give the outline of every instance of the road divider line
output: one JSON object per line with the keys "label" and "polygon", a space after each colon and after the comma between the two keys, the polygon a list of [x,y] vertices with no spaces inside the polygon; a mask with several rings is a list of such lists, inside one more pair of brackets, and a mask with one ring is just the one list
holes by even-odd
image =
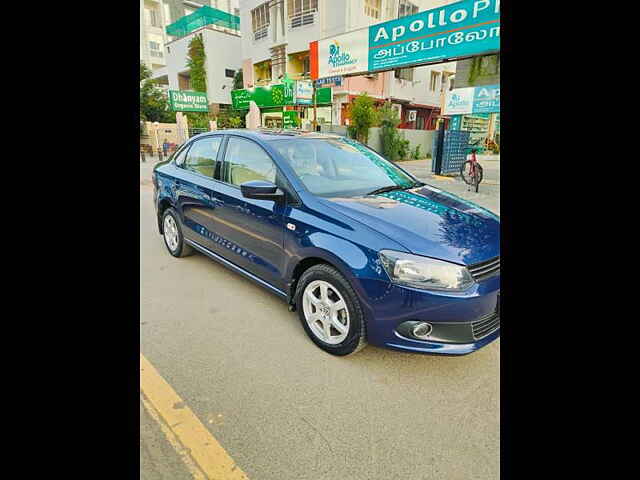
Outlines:
{"label": "road divider line", "polygon": [[[222,446],[212,435],[173,389],[146,358],[140,352],[140,380],[141,390],[145,398],[157,413],[156,418],[161,420],[160,425],[166,427],[172,435],[175,442],[170,441],[174,448],[178,445],[183,447],[192,461],[209,480],[248,480],[247,475],[240,469]],[[195,474],[196,480],[200,480]]]}

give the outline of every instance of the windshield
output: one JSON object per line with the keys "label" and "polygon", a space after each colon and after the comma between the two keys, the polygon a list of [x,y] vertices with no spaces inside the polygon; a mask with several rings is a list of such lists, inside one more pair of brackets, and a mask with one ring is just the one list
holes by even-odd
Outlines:
{"label": "windshield", "polygon": [[373,151],[352,140],[344,138],[318,139],[297,139],[273,141],[272,145],[276,148],[289,164],[308,190],[315,195],[326,197],[346,197],[366,195],[384,187],[403,189],[419,185],[414,179]]}

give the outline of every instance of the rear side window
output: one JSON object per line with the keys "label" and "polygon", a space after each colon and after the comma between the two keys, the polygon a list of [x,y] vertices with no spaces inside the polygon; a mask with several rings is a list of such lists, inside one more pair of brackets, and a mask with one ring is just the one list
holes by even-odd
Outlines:
{"label": "rear side window", "polygon": [[213,178],[216,165],[216,161],[222,138],[221,136],[217,136],[203,139],[196,141],[189,150],[183,165],[185,169],[195,172],[208,177]]}
{"label": "rear side window", "polygon": [[225,159],[226,166],[223,180],[228,183],[238,186],[245,182],[255,180],[264,180],[276,184],[276,166],[268,154],[258,145],[253,141],[236,137],[230,137],[228,143],[226,150]]}

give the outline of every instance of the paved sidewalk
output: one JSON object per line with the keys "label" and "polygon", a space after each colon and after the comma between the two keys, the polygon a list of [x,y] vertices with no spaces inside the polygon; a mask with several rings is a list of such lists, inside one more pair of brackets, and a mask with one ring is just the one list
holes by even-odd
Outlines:
{"label": "paved sidewalk", "polygon": [[451,177],[447,176],[435,176],[431,171],[431,159],[425,159],[413,161],[398,162],[398,165],[405,169],[426,183],[433,186],[454,194],[471,201],[500,215],[500,161],[493,158],[497,156],[486,156],[491,158],[484,158],[479,155],[478,160],[482,166],[484,176],[483,180],[480,184],[478,194],[462,181],[460,176]]}

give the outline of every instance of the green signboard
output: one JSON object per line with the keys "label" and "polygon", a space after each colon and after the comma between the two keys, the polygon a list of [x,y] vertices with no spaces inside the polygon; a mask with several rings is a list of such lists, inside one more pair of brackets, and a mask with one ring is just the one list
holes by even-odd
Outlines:
{"label": "green signboard", "polygon": [[[292,82],[264,87],[257,87],[249,89],[231,90],[232,104],[234,109],[239,110],[245,110],[249,109],[250,102],[254,101],[259,108],[265,108],[282,106],[287,105],[294,105],[294,100],[295,82]],[[316,93],[317,97],[316,104],[330,104],[332,100],[332,90],[330,86],[325,88],[317,89]]]}
{"label": "green signboard", "polygon": [[324,87],[326,88],[321,88],[316,90],[316,104],[320,105],[321,104],[330,104],[332,101],[332,88],[330,87]]}
{"label": "green signboard", "polygon": [[297,111],[283,111],[283,124],[284,128],[295,128],[299,126],[300,122]]}
{"label": "green signboard", "polygon": [[232,104],[234,109],[239,110],[244,110],[249,109],[250,102],[254,101],[258,107],[275,107],[293,103],[293,89],[288,85],[279,84],[266,87],[257,87],[250,89],[231,90]]}
{"label": "green signboard", "polygon": [[207,96],[205,92],[181,91],[169,90],[169,107],[171,111],[180,112],[209,112]]}

